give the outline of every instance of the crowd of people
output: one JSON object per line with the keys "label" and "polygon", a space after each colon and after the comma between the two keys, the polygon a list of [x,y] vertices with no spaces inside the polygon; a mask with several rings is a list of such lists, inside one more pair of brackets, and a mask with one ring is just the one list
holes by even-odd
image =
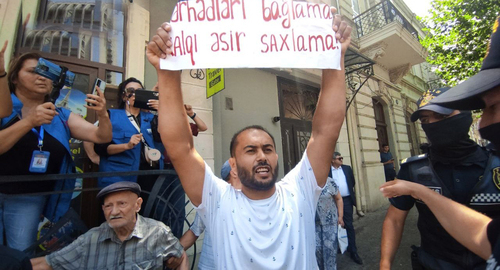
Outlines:
{"label": "crowd of people", "polygon": [[[180,71],[160,70],[160,61],[172,53],[170,38],[171,24],[163,23],[147,46],[146,56],[157,72],[159,101],[150,100],[149,107],[159,113],[135,107],[135,92],[144,89],[143,83],[131,76],[118,86],[119,109],[107,110],[103,92],[98,87],[97,94],[87,94],[88,109],[96,111],[98,123],[92,124],[64,108],[56,108],[49,98],[53,82],[34,72],[40,54],[25,53],[15,59],[6,71],[4,65],[6,42],[0,52],[0,142],[0,175],[63,174],[76,172],[68,144],[71,137],[83,141],[91,159],[104,172],[174,169],[184,189],[175,196],[175,207],[167,210],[184,214],[184,191],[196,210],[195,223],[182,235],[183,223],[166,226],[163,221],[142,216],[142,208],[155,182],[156,176],[114,176],[99,178],[97,199],[101,205],[105,220],[100,226],[90,230],[65,247],[46,256],[26,260],[34,254],[20,254],[35,241],[40,215],[56,221],[68,210],[71,193],[56,193],[49,196],[29,195],[33,193],[69,190],[75,186],[74,180],[0,183],[0,269],[189,269],[186,251],[204,231],[205,235],[199,269],[336,269],[338,227],[346,228],[349,256],[356,264],[364,264],[357,250],[352,211],[356,205],[355,180],[352,168],[343,164],[343,156],[334,150],[346,115],[344,57],[351,40],[351,27],[336,14],[333,20],[334,35],[341,45],[340,70],[322,69],[321,89],[312,123],[311,137],[299,163],[278,182],[278,158],[274,137],[263,127],[256,125],[246,127],[235,133],[230,142],[230,157],[221,168],[221,178],[216,176],[194,147],[193,137],[208,127],[183,100]],[[407,213],[415,204],[419,213],[418,223],[422,243],[412,256],[414,269],[500,269],[500,208],[500,155],[494,150],[500,146],[500,49],[499,16],[491,38],[489,50],[479,73],[456,87],[428,90],[417,102],[418,109],[411,116],[412,121],[419,121],[429,141],[428,153],[403,160],[397,177],[392,154],[384,144],[380,156],[387,182],[379,189],[390,202],[383,225],[381,248],[380,269],[390,269],[401,239]],[[471,110],[483,109],[479,132],[494,145],[487,150],[470,139],[468,134],[472,121]],[[160,187],[166,193],[171,184]]]}

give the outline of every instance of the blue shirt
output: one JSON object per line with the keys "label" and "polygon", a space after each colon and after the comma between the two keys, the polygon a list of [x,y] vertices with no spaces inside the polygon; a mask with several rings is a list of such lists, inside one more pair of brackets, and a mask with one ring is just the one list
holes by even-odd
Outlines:
{"label": "blue shirt", "polygon": [[[392,159],[393,159],[392,154],[390,152],[384,153],[385,152],[380,152],[380,158],[382,163],[386,162]],[[384,164],[384,170],[387,170],[394,169],[394,163],[390,163],[388,164]]]}

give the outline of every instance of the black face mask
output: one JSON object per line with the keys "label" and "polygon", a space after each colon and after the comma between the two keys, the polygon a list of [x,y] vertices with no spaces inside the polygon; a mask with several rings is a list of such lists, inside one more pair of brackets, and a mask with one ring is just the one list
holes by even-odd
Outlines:
{"label": "black face mask", "polygon": [[[500,149],[500,122],[498,122],[485,127],[479,129],[480,134],[482,138],[490,141],[494,146],[496,150]],[[499,152],[496,153],[500,153],[500,150]]]}
{"label": "black face mask", "polygon": [[422,124],[422,127],[427,136],[429,140],[431,145],[431,149],[440,150],[448,150],[444,148],[452,148],[459,145],[464,142],[468,142],[470,141],[468,132],[472,123],[472,117],[470,112],[463,112],[459,114],[445,119],[440,121],[428,124]]}

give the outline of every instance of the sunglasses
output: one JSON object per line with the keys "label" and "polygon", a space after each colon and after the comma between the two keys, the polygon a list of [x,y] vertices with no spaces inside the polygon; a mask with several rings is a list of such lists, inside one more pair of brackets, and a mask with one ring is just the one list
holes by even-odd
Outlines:
{"label": "sunglasses", "polygon": [[137,89],[133,88],[127,88],[126,90],[125,88],[125,93],[128,98],[130,98],[135,95],[136,90],[144,90],[140,88]]}
{"label": "sunglasses", "polygon": [[335,159],[342,161],[343,159],[343,157],[339,157]]}

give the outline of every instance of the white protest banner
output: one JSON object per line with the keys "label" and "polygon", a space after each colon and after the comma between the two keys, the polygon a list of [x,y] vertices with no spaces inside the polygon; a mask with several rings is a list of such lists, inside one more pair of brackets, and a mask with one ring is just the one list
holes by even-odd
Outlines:
{"label": "white protest banner", "polygon": [[167,59],[162,59],[160,63],[162,69],[175,70],[201,68],[269,68],[273,67],[292,68],[299,68],[340,69],[340,43],[335,40],[335,33],[332,28],[333,18],[329,5],[305,2],[295,2],[288,0],[189,0],[177,2],[170,23],[173,29],[170,33],[172,42],[172,55],[168,55]]}

